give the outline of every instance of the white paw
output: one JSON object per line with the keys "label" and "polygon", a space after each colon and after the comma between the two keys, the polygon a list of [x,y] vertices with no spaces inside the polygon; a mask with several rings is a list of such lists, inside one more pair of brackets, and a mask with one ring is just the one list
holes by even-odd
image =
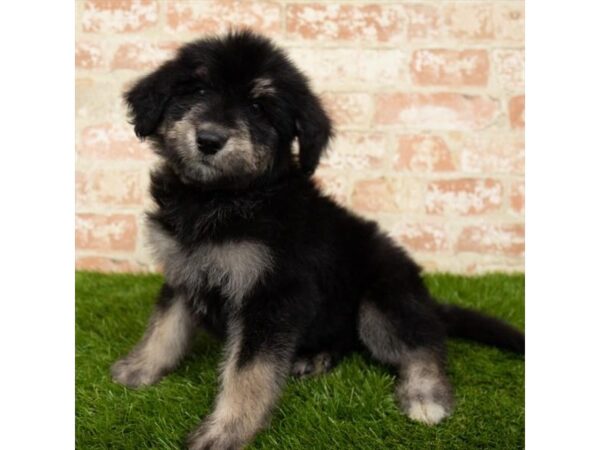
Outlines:
{"label": "white paw", "polygon": [[114,381],[125,386],[133,388],[150,385],[156,383],[162,376],[162,372],[156,368],[151,366],[145,359],[136,355],[130,355],[117,361],[111,368],[111,374]]}
{"label": "white paw", "polygon": [[450,412],[440,404],[436,403],[432,400],[412,400],[409,404],[406,413],[410,419],[429,425],[434,425],[440,422],[445,418],[449,416]]}
{"label": "white paw", "polygon": [[202,423],[200,427],[189,435],[187,441],[187,446],[188,450],[237,450],[243,448],[242,442],[236,438],[235,432],[233,433],[226,433],[222,431],[217,427],[212,424],[209,418]]}

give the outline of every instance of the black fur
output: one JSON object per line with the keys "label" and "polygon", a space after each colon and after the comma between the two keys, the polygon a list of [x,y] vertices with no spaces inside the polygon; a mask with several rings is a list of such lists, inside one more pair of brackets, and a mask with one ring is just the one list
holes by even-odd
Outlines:
{"label": "black fur", "polygon": [[525,353],[525,340],[524,336],[520,331],[509,325],[497,319],[487,316],[475,311],[451,305],[439,305],[438,309],[446,326],[446,331],[448,336],[472,340],[489,345],[521,354]]}
{"label": "black fur", "polygon": [[[321,193],[309,175],[315,170],[332,134],[332,125],[318,98],[312,92],[306,79],[270,41],[246,31],[200,41],[184,46],[177,57],[137,83],[125,96],[137,135],[150,138],[164,163],[152,174],[151,193],[157,207],[149,216],[149,222],[178,242],[181,253],[190,253],[204,245],[243,242],[261,243],[270,250],[273,261],[270,269],[244,294],[242,303],[236,306],[217,288],[209,288],[198,280],[165,288],[163,296],[183,292],[191,310],[206,328],[227,339],[232,320],[241,323],[241,346],[237,366],[242,368],[266,353],[288,368],[294,358],[328,352],[332,361],[353,351],[366,350],[383,363],[397,365],[406,355],[426,353],[443,367],[446,335],[471,339],[522,353],[525,345],[522,333],[498,320],[452,306],[440,306],[428,292],[420,276],[421,268],[371,221],[360,218]],[[159,125],[176,123],[195,105],[204,102],[212,120],[224,127],[236,127],[236,120],[249,124],[253,146],[268,146],[270,167],[239,182],[233,174],[207,182],[181,175],[185,162],[167,143]],[[255,79],[267,77],[276,93],[261,100],[258,117],[248,109],[248,87]],[[366,319],[365,304],[382,317],[376,327]],[[293,156],[292,143],[298,138],[300,157]],[[207,98],[205,86],[213,92]],[[221,448],[214,443],[205,448]]]}

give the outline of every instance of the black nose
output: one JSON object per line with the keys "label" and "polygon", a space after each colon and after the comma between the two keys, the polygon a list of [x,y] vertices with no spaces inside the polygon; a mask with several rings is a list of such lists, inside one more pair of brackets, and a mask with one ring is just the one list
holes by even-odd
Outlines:
{"label": "black nose", "polygon": [[216,153],[223,147],[226,142],[228,138],[222,134],[212,131],[198,131],[197,133],[196,140],[198,148],[203,154],[211,155]]}

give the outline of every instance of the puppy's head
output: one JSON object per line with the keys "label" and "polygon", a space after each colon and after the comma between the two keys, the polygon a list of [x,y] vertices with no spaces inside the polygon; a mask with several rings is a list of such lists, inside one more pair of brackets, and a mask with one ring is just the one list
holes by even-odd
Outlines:
{"label": "puppy's head", "polygon": [[332,133],[331,123],[319,100],[310,89],[307,80],[282,52],[267,39],[247,31],[229,33],[223,37],[199,40],[182,47],[175,58],[165,63],[155,71],[138,81],[124,96],[138,137],[150,139],[157,153],[167,161],[184,181],[227,188],[247,186],[257,180],[274,180],[296,163],[292,156],[292,143],[297,137],[299,146],[298,164],[305,173],[311,174],[315,169]]}

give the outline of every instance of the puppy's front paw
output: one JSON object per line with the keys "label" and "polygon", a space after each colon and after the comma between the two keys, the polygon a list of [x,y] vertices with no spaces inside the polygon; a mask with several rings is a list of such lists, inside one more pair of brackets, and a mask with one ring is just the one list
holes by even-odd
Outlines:
{"label": "puppy's front paw", "polygon": [[220,430],[207,419],[202,425],[188,436],[187,443],[187,448],[190,450],[237,450],[243,448],[243,444],[235,439],[234,433],[226,433],[222,430]]}
{"label": "puppy's front paw", "polygon": [[142,356],[135,354],[130,355],[117,361],[111,368],[111,374],[114,381],[127,387],[134,388],[150,385],[159,381],[162,376],[162,372],[150,364]]}

